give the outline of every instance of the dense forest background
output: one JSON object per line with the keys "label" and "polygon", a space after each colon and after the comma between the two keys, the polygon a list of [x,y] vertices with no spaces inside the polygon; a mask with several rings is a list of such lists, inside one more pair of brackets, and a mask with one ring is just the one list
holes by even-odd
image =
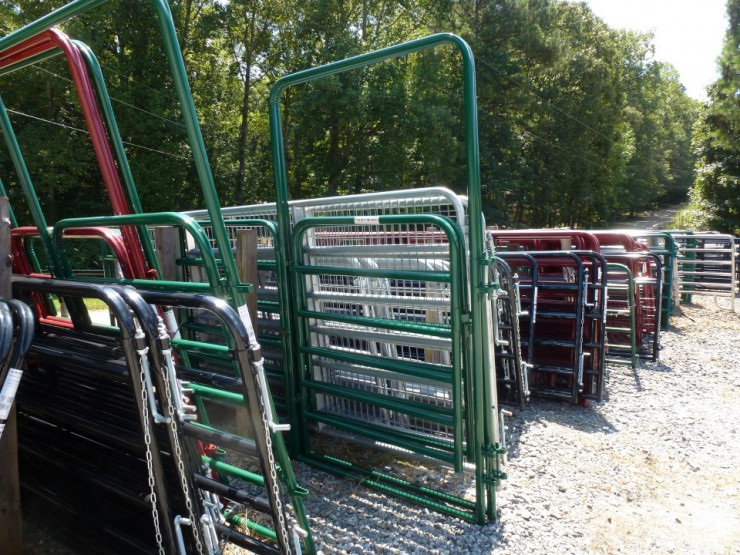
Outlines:
{"label": "dense forest background", "polygon": [[[652,36],[608,28],[585,4],[549,0],[170,0],[222,205],[274,201],[267,98],[271,85],[283,75],[437,32],[456,32],[469,42],[476,57],[484,208],[488,223],[503,226],[599,226],[655,206],[685,200],[698,172],[689,217],[701,224],[738,228],[738,99],[738,0],[728,0],[731,25],[722,57],[722,78],[712,87],[707,107],[686,96],[674,68],[653,58]],[[458,52],[444,47],[288,90],[281,102],[292,199],[438,185],[465,192],[461,67]],[[66,24],[62,30],[92,47],[102,64],[145,210],[179,210],[201,207],[203,203],[150,1],[113,1]],[[2,77],[0,88],[48,219],[110,212],[67,66],[58,58]],[[0,0],[0,36],[66,3],[62,0]],[[6,149],[0,149],[0,175],[23,222],[25,207]]]}

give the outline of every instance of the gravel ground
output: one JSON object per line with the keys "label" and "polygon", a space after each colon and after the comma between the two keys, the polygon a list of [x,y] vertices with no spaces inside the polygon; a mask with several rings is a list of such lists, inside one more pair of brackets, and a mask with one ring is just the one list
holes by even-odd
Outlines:
{"label": "gravel ground", "polygon": [[[536,399],[508,420],[509,478],[498,494],[499,522],[485,526],[468,524],[389,497],[297,463],[299,482],[311,490],[306,505],[316,542],[323,553],[469,554],[487,553],[525,555],[570,553],[728,554],[740,552],[740,449],[737,442],[740,423],[740,313],[719,309],[711,298],[694,297],[694,305],[683,306],[683,314],[672,318],[671,331],[662,334],[661,363],[642,362],[636,371],[624,366],[609,366],[606,401],[586,408]],[[26,553],[75,554],[59,543],[53,525],[47,522],[48,531],[26,535]],[[422,480],[449,480],[458,493],[469,481],[426,466],[416,465],[405,470]]]}
{"label": "gravel ground", "polygon": [[299,480],[312,492],[306,503],[316,541],[323,553],[396,553],[427,554],[498,553],[531,555],[561,553],[627,553],[728,554],[740,551],[740,450],[737,443],[740,424],[740,314],[718,308],[711,298],[694,297],[694,305],[683,305],[683,314],[672,319],[671,331],[663,333],[660,363],[641,362],[637,370],[618,365],[608,366],[607,399],[586,408],[538,399],[508,420],[509,479],[497,496],[500,515],[499,523],[481,526],[464,523],[388,497],[298,464]]}

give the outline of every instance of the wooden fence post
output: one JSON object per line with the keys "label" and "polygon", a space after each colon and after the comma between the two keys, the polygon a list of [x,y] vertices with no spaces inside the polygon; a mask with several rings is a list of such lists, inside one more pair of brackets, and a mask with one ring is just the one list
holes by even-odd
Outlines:
{"label": "wooden fence post", "polygon": [[[245,295],[250,319],[255,332],[257,334],[257,286],[258,282],[257,259],[257,231],[253,229],[241,229],[237,231],[236,260],[240,281],[253,284],[254,292]],[[251,425],[248,412],[246,407],[236,407],[236,433],[245,437],[253,437],[254,431]]]}
{"label": "wooden fence post", "polygon": [[177,281],[177,260],[180,256],[179,249],[179,242],[178,229],[169,225],[164,227],[155,227],[155,246],[157,258],[160,268],[161,274],[161,278],[168,281]]}
{"label": "wooden fence post", "polygon": [[246,295],[246,300],[251,321],[256,334],[257,332],[257,295],[258,275],[257,262],[258,264],[257,247],[257,229],[241,229],[237,231],[236,261],[240,279],[242,282],[251,283],[254,287],[254,292]]}

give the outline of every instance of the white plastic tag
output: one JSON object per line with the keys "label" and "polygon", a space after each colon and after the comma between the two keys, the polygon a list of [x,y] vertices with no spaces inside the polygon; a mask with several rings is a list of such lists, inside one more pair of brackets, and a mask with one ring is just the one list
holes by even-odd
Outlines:
{"label": "white plastic tag", "polygon": [[248,308],[246,304],[239,306],[238,311],[241,319],[247,330],[250,345],[256,345],[257,341],[256,337],[249,313]]}
{"label": "white plastic tag", "polygon": [[2,389],[0,392],[0,420],[7,420],[11,408],[23,373],[21,370],[11,368],[9,371]]}
{"label": "white plastic tag", "polygon": [[379,225],[379,216],[355,216],[354,219],[354,223],[357,225]]}

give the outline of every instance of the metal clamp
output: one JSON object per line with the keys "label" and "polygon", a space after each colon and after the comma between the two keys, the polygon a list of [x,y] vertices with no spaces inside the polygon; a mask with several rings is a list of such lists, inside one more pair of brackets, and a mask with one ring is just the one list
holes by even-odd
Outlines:
{"label": "metal clamp", "polygon": [[280,424],[275,422],[273,414],[272,403],[268,388],[266,377],[264,371],[264,362],[261,358],[252,363],[256,370],[259,385],[264,404],[266,421],[270,429],[273,433],[290,431],[292,425],[288,424]]}

